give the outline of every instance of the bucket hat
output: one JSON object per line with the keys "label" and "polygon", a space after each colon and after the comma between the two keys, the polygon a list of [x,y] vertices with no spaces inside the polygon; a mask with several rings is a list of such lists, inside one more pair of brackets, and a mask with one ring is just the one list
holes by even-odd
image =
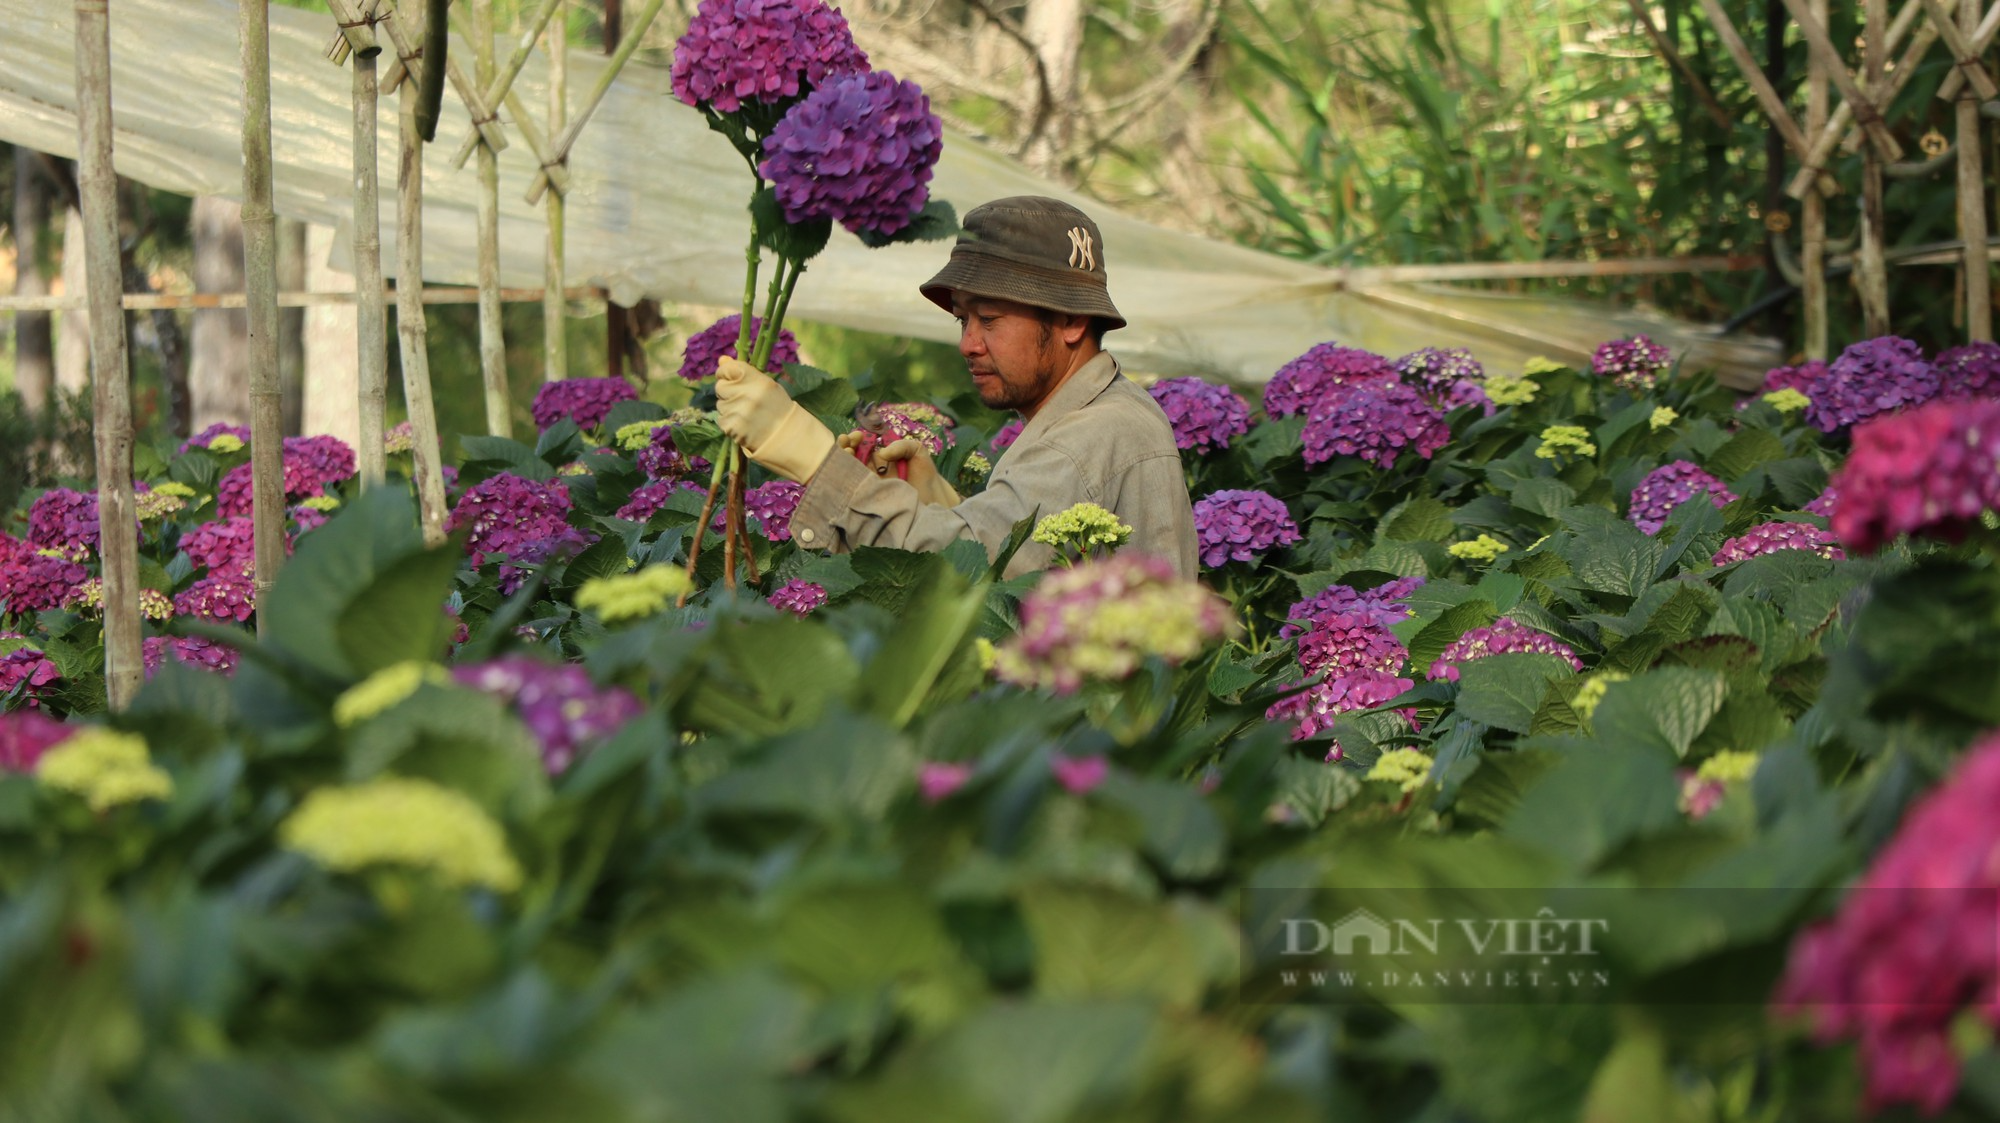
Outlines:
{"label": "bucket hat", "polygon": [[945,268],[919,288],[925,297],[950,312],[954,292],[1007,299],[1035,307],[1104,320],[1107,330],[1127,324],[1108,296],[1104,247],[1097,225],[1080,209],[1056,199],[1037,196],[1015,196],[986,203],[965,214],[960,232]]}

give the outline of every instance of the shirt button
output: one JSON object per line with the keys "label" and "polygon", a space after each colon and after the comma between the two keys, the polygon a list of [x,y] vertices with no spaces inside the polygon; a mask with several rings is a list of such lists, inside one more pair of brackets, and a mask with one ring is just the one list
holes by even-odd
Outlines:
{"label": "shirt button", "polygon": [[801,542],[809,544],[814,540],[816,536],[814,530],[810,528],[801,528],[798,532],[798,537]]}

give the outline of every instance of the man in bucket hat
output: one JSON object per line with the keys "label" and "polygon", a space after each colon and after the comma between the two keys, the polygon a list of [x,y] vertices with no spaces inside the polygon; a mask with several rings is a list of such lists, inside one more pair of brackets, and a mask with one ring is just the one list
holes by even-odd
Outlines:
{"label": "man in bucket hat", "polygon": [[[877,449],[866,466],[849,453],[853,437],[837,438],[763,372],[733,358],[720,361],[717,388],[720,424],[757,461],[783,477],[807,484],[791,523],[794,539],[807,547],[841,552],[863,544],[932,551],[964,537],[980,541],[994,556],[1018,521],[1090,502],[1108,509],[1134,529],[1127,549],[1160,555],[1188,578],[1197,575],[1195,531],[1178,448],[1168,418],[1148,393],[1125,378],[1102,344],[1103,333],[1126,325],[1107,292],[1104,247],[1096,225],[1083,211],[1056,199],[1025,196],[996,200],[969,211],[947,265],[919,291],[961,322],[960,350],[981,400],[990,408],[1016,410],[1026,423],[981,493],[963,501],[939,475],[922,443],[910,438]],[[1049,546],[1029,542],[1010,561],[1007,577],[1044,567],[1055,559]],[[908,463],[907,482],[891,469],[899,461]]]}

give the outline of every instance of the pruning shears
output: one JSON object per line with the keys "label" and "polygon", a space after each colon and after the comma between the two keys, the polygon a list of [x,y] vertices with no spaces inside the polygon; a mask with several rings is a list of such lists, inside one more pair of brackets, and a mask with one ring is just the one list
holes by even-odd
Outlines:
{"label": "pruning shears", "polygon": [[[897,439],[897,435],[890,427],[878,408],[881,403],[873,401],[863,401],[854,409],[854,416],[858,429],[863,435],[861,441],[852,450],[856,458],[865,465],[869,463],[875,451]],[[910,463],[906,459],[893,462],[897,479],[908,481]]]}

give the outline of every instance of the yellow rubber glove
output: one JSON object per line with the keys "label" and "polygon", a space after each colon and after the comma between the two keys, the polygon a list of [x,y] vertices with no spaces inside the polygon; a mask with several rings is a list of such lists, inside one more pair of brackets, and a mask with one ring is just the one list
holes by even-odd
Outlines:
{"label": "yellow rubber glove", "polygon": [[926,445],[916,438],[903,438],[876,449],[869,464],[880,475],[886,476],[892,474],[896,461],[907,461],[910,465],[906,482],[916,488],[922,502],[933,505],[956,506],[962,498],[939,473]]}
{"label": "yellow rubber glove", "polygon": [[719,361],[716,387],[720,428],[741,443],[747,456],[785,478],[800,483],[807,483],[836,446],[833,434],[809,412],[794,402],[784,388],[764,373],[737,359],[724,357]]}

